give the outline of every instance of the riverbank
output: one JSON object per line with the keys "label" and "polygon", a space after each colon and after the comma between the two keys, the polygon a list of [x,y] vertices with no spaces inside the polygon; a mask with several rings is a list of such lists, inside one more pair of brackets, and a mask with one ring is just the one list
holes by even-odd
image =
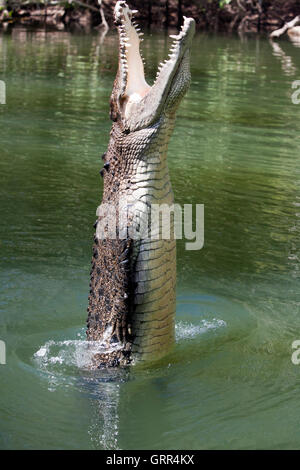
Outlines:
{"label": "riverbank", "polygon": [[[300,13],[300,2],[296,0],[264,0],[204,0],[200,2],[184,0],[149,0],[142,3],[137,0],[130,0],[131,7],[139,10],[138,20],[142,25],[151,28],[160,28],[177,27],[181,24],[183,15],[195,17],[198,30],[229,32],[270,32],[277,29]],[[31,25],[37,25],[44,24],[61,30],[66,29],[72,29],[88,31],[94,28],[103,26],[104,16],[110,28],[113,24],[113,7],[115,3],[108,0],[102,0],[103,11],[101,16],[97,0],[86,0],[82,2],[77,0],[72,3],[47,2],[35,3],[25,3],[2,0],[3,7],[0,12],[0,26],[16,23]]]}

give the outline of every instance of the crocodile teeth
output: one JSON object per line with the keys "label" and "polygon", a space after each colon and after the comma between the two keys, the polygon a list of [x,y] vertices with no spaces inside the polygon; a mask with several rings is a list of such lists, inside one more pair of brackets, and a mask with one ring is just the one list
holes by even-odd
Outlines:
{"label": "crocodile teeth", "polygon": [[[115,16],[118,22],[120,51],[120,59],[124,86],[132,93],[132,89],[134,89],[136,83],[141,87],[145,85],[139,85],[139,80],[145,81],[144,72],[143,63],[145,66],[145,61],[140,52],[140,44],[143,40],[143,33],[134,15],[139,10],[130,10],[125,2],[124,3],[118,2],[118,6],[115,10]],[[181,47],[181,41],[185,36],[189,28],[189,23],[184,16],[184,22],[177,34],[169,35],[172,41],[167,58],[159,64],[155,81],[157,80],[160,74],[163,74],[163,68],[168,69],[174,64],[179,56]],[[146,92],[149,85],[145,82]]]}

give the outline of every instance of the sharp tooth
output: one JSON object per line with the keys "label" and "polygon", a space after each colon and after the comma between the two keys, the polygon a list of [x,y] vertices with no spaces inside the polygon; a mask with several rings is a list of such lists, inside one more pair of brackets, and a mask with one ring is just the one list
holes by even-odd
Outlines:
{"label": "sharp tooth", "polygon": [[169,37],[173,39],[177,39],[176,40],[178,39],[178,35],[170,35]]}
{"label": "sharp tooth", "polygon": [[131,10],[131,13],[134,14],[138,13],[138,10]]}

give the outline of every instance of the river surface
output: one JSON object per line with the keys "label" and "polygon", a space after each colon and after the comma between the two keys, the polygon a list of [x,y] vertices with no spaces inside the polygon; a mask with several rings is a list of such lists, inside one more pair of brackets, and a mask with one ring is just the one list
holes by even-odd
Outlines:
{"label": "river surface", "polygon": [[[0,105],[0,286],[0,339],[6,343],[6,365],[0,365],[0,448],[7,449],[255,449],[300,448],[300,366],[291,362],[293,340],[300,340],[300,150],[300,106],[292,103],[292,83],[300,77],[300,48],[288,41],[272,44],[265,38],[244,38],[198,34],[193,44],[191,65],[192,81],[190,90],[179,109],[177,123],[169,148],[169,167],[176,200],[179,204],[205,204],[205,245],[200,251],[186,251],[184,240],[178,242],[176,345],[170,356],[148,368],[134,367],[129,371],[90,372],[87,368],[91,355],[84,338],[93,228],[96,208],[101,199],[100,156],[106,149],[110,128],[108,103],[117,64],[117,37],[111,32],[102,40],[99,34],[73,35],[63,32],[28,31],[17,28],[0,36],[0,80],[6,81],[6,105]],[[170,39],[162,34],[147,35],[143,46],[149,82],[154,79],[158,62],[167,56]]]}

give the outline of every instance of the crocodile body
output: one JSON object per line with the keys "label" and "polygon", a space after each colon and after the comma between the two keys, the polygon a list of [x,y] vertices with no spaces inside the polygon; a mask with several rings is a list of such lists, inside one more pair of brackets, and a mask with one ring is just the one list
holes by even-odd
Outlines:
{"label": "crocodile body", "polygon": [[[167,164],[167,146],[174,127],[176,110],[189,85],[189,48],[194,29],[194,21],[187,18],[180,34],[175,39],[173,57],[163,65],[155,83],[151,88],[145,83],[139,49],[139,32],[133,21],[133,13],[124,2],[118,2],[115,9],[115,21],[118,27],[120,39],[119,68],[111,98],[111,115],[113,122],[107,153],[103,155],[104,167],[101,173],[104,179],[103,198],[97,212],[96,230],[94,240],[87,326],[87,338],[102,344],[102,351],[94,356],[93,367],[125,365],[134,362],[158,359],[169,351],[174,341],[176,265],[176,243],[171,223],[170,237],[164,240],[158,227],[155,237],[151,237],[151,206],[155,204],[172,206],[174,199]],[[115,234],[112,228],[115,219],[116,223]]]}

